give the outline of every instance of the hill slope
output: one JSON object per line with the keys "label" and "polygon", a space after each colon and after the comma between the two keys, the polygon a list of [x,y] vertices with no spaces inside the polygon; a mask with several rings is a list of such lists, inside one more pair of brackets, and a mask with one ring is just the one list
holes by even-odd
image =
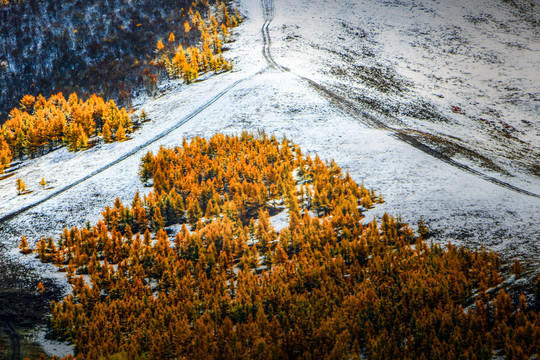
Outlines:
{"label": "hill slope", "polygon": [[[40,158],[26,162],[17,172],[17,177],[24,178],[34,193],[21,197],[15,195],[15,176],[1,182],[2,214],[8,214],[13,210],[43,198],[48,192],[39,188],[36,183],[44,176],[55,189],[62,188],[127,153],[134,155],[80,186],[74,192],[80,200],[67,201],[71,192],[62,193],[66,200],[59,201],[61,206],[74,206],[75,201],[85,202],[85,196],[89,190],[96,204],[107,193],[103,200],[110,201],[126,192],[128,199],[134,192],[136,180],[118,179],[118,183],[109,180],[106,187],[100,187],[97,178],[108,176],[126,176],[126,172],[117,170],[128,166],[136,169],[140,155],[132,150],[142,146],[145,150],[157,149],[160,144],[174,144],[183,136],[195,134],[211,134],[217,131],[229,132],[264,129],[268,132],[284,133],[308,149],[334,157],[354,176],[358,169],[365,169],[362,181],[381,190],[388,202],[388,209],[393,209],[410,221],[415,223],[423,214],[443,240],[447,235],[474,243],[501,242],[493,237],[526,240],[538,236],[537,229],[533,226],[535,209],[540,205],[538,199],[484,181],[473,173],[464,172],[396,139],[391,132],[369,126],[369,119],[351,115],[294,75],[267,68],[262,52],[263,42],[260,33],[264,20],[259,3],[248,2],[242,7],[248,16],[248,22],[243,25],[228,56],[235,61],[236,70],[186,87],[172,82],[165,96],[138,105],[148,112],[152,121],[133,136],[133,140],[119,144],[103,144],[84,153],[69,153],[63,149]],[[536,178],[514,171],[518,176],[508,177],[457,156],[457,160],[496,178],[533,193],[540,194],[540,186]],[[271,25],[271,36],[279,38],[283,27]],[[285,54],[285,48],[276,46],[273,40],[271,53]],[[43,204],[42,208],[54,208],[58,204],[57,200]],[[81,221],[85,218],[94,219],[90,214],[79,214]],[[276,2],[277,13],[282,11],[284,4]],[[456,223],[463,225],[457,234],[453,228]],[[100,188],[96,193],[91,191],[93,182]],[[312,62],[320,61],[320,57],[312,57]],[[157,137],[156,141],[148,145],[149,140]],[[453,132],[455,137],[465,132]],[[166,130],[174,130],[168,135]]]}
{"label": "hill slope", "polygon": [[129,105],[130,98],[144,91],[150,82],[151,74],[160,72],[151,63],[158,40],[167,38],[172,31],[178,39],[183,39],[183,46],[192,45],[200,39],[196,31],[185,34],[184,23],[189,20],[188,12],[191,8],[204,14],[208,8],[215,5],[215,1],[205,3],[191,0],[125,1],[116,0],[100,1],[76,1],[28,0],[0,6],[0,81],[3,85],[0,89],[0,119],[4,119],[12,108],[18,105],[19,101],[25,94],[49,96],[60,91],[66,94],[76,91],[79,96],[94,93],[120,101],[123,106]]}
{"label": "hill slope", "polygon": [[[335,7],[340,16],[325,11],[324,1],[296,2],[275,1],[265,8],[257,2],[243,1],[240,6],[248,19],[241,27],[227,56],[234,60],[235,70],[187,86],[174,82],[163,88],[163,96],[134,103],[149,114],[151,121],[135,133],[131,141],[114,144],[103,144],[83,153],[70,153],[62,149],[24,163],[12,177],[0,181],[0,217],[39,201],[51,193],[97,172],[83,182],[1,224],[3,255],[21,258],[15,248],[22,234],[34,243],[43,236],[58,235],[64,226],[82,226],[88,219],[92,224],[99,219],[104,204],[112,204],[116,196],[128,204],[137,190],[148,191],[139,180],[137,174],[141,156],[148,150],[157,151],[160,145],[178,145],[183,137],[210,136],[216,132],[237,133],[246,130],[288,135],[306,151],[334,159],[354,180],[380,192],[387,203],[367,213],[367,222],[386,211],[401,216],[405,222],[416,223],[423,216],[434,233],[433,240],[477,247],[484,246],[499,252],[505,264],[517,256],[533,269],[530,276],[540,273],[538,260],[540,231],[538,227],[539,199],[489,181],[472,171],[466,171],[402,140],[387,128],[373,125],[374,119],[395,130],[412,129],[425,134],[415,139],[476,171],[534,194],[540,194],[538,177],[525,170],[533,157],[524,153],[517,167],[506,160],[509,153],[521,153],[518,146],[523,146],[533,154],[537,151],[534,130],[527,130],[526,123],[520,129],[528,138],[498,142],[498,137],[489,138],[473,120],[448,108],[454,101],[441,105],[449,122],[423,122],[414,117],[402,118],[379,112],[355,98],[352,92],[339,90],[362,88],[362,94],[372,94],[375,90],[366,89],[366,76],[361,84],[347,75],[333,74],[326,65],[329,51],[322,51],[310,34],[313,30],[310,19],[317,19],[318,29],[327,33],[324,45],[331,50],[338,44],[358,45],[358,35],[340,24],[349,12]],[[377,98],[379,103],[390,107],[415,98],[422,88],[432,86],[424,78],[412,79],[398,73],[400,66],[379,71],[395,78],[387,82],[394,92]],[[453,154],[425,138],[450,137],[455,144],[475,151],[498,166],[488,166],[476,156],[468,157],[457,151]],[[15,179],[23,178],[32,193],[24,196],[16,196]],[[374,61],[386,62],[393,58],[400,65],[398,58],[372,48]],[[376,16],[380,8],[365,7],[365,19],[372,17],[370,27],[377,27]],[[476,90],[463,84],[457,87],[446,84],[448,94]],[[474,103],[456,104],[467,114],[473,111]],[[42,189],[38,184],[43,176],[54,189]],[[431,39],[444,38],[447,32],[432,30]],[[334,59],[339,66],[348,66],[339,53]],[[51,269],[25,258],[20,260],[45,269]],[[526,27],[529,20],[517,18],[516,24]],[[395,87],[401,83],[409,90],[397,93]],[[406,3],[386,3],[388,10]],[[295,73],[316,80],[315,84],[299,77]],[[437,117],[437,103],[433,103],[432,117]],[[497,103],[498,98],[485,95],[487,100]],[[297,22],[297,14],[302,14],[305,21]],[[329,91],[342,97],[329,98]],[[344,106],[344,100],[352,101],[352,106]],[[525,96],[520,98],[525,103],[530,102]],[[423,108],[406,105],[413,110]],[[498,149],[508,147],[508,153]]]}

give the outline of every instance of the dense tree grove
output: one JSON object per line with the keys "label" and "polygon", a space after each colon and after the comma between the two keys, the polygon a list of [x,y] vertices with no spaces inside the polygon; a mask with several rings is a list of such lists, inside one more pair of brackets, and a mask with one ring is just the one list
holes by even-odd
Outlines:
{"label": "dense tree grove", "polygon": [[239,14],[230,16],[227,7],[225,3],[221,3],[217,8],[217,12],[209,11],[205,21],[198,11],[194,12],[191,8],[189,12],[190,20],[185,22],[184,27],[184,33],[189,35],[192,31],[200,33],[200,46],[191,46],[184,50],[181,44],[176,43],[174,33],[170,33],[166,45],[160,40],[157,44],[157,50],[159,57],[157,63],[165,67],[170,78],[182,78],[187,84],[196,79],[200,74],[211,70],[214,71],[227,70],[231,69],[232,64],[224,59],[222,55],[223,42],[228,40],[228,29],[237,25],[240,20]]}
{"label": "dense tree grove", "polygon": [[25,156],[36,156],[63,144],[71,150],[85,149],[88,145],[89,138],[98,134],[103,130],[110,132],[103,136],[105,141],[123,140],[127,133],[132,132],[133,126],[128,113],[124,108],[119,109],[113,100],[105,102],[103,98],[93,95],[84,101],[73,92],[67,100],[59,93],[46,99],[41,95],[37,97],[29,95],[23,97],[18,108],[14,108],[10,113],[8,119],[0,128],[0,174],[9,164],[13,158],[21,158]]}
{"label": "dense tree grove", "polygon": [[[162,73],[161,68],[155,66],[155,44],[161,39],[167,39],[170,33],[175,33],[175,46],[182,45],[185,49],[201,44],[201,23],[213,24],[210,14],[218,19],[220,41],[224,41],[228,29],[220,27],[234,24],[237,15],[224,19],[220,18],[226,2],[218,0],[141,0],[135,1],[113,0],[70,0],[64,1],[50,0],[0,1],[0,81],[3,85],[0,89],[0,122],[25,94],[49,96],[58,92],[66,94],[76,92],[80,97],[95,93],[103,97],[113,99],[122,106],[128,106],[130,97],[144,88],[153,93]],[[191,22],[193,14],[198,14],[202,22],[196,25]],[[211,41],[218,41],[217,37],[209,26]],[[217,60],[222,61],[220,67],[229,66],[217,55]]]}
{"label": "dense tree grove", "polygon": [[[429,244],[402,221],[385,214],[381,221],[364,222],[363,212],[382,199],[372,191],[358,185],[334,163],[304,155],[300,148],[286,139],[244,133],[239,136],[216,135],[208,140],[197,137],[177,148],[161,148],[157,154],[148,153],[141,162],[140,177],[154,188],[145,196],[136,195],[129,207],[118,201],[103,211],[103,220],[92,227],[65,229],[59,240],[41,239],[35,251],[43,262],[53,262],[66,272],[74,290],[60,302],[52,302],[50,326],[52,337],[74,343],[77,359],[325,359],[491,359],[496,353],[510,359],[527,359],[538,352],[540,336],[540,314],[528,309],[524,297],[515,305],[504,290],[492,291],[501,282],[499,257],[492,252]],[[288,225],[275,230],[272,222],[286,214]],[[29,251],[25,238],[20,249]]]}

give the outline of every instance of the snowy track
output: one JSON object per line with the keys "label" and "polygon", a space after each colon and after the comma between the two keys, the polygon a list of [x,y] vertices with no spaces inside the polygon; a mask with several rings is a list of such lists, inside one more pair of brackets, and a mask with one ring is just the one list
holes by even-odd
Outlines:
{"label": "snowy track", "polygon": [[262,28],[263,44],[263,55],[269,66],[277,70],[291,73],[306,82],[333,103],[338,106],[363,124],[378,129],[384,130],[392,133],[395,138],[404,142],[422,151],[427,154],[436,158],[459,169],[474,175],[484,180],[513,191],[540,199],[540,195],[513,185],[509,183],[483,173],[457,161],[423,143],[416,138],[408,134],[401,130],[391,127],[367,113],[361,110],[351,101],[330,90],[329,88],[307,77],[297,74],[286,67],[282,66],[275,61],[271,52],[271,38],[269,30],[269,26],[273,19],[275,13],[273,0],[262,0],[261,4],[265,21]]}
{"label": "snowy track", "polygon": [[273,19],[275,10],[274,9],[274,4],[273,0],[262,0],[261,4],[263,15],[265,21],[261,29],[262,36],[263,40],[263,56],[267,62],[270,67],[282,71],[289,71],[289,69],[283,67],[276,62],[273,58],[271,51],[271,37],[269,31],[269,26]]}

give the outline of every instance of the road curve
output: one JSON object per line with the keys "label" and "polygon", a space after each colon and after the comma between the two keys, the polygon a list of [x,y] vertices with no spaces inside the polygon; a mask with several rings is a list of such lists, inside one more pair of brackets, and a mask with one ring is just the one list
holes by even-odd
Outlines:
{"label": "road curve", "polygon": [[358,108],[356,104],[331,90],[327,87],[313,80],[301,75],[295,73],[288,68],[282,66],[275,61],[271,53],[271,39],[269,30],[269,26],[273,19],[275,13],[273,0],[261,0],[261,5],[263,14],[265,21],[261,30],[263,37],[263,55],[270,67],[276,70],[290,73],[306,82],[312,87],[337,106],[342,108],[354,118],[363,124],[369,127],[384,130],[390,132],[395,138],[408,144],[423,152],[444,162],[484,180],[507,189],[529,196],[540,198],[539,194],[520,188],[509,183],[488,175],[459,162],[440,152],[401,130],[389,126],[377,118]]}

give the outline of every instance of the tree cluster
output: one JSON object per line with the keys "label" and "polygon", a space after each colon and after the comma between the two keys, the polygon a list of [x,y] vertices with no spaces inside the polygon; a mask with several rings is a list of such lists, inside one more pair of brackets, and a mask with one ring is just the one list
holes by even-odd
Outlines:
{"label": "tree cluster", "polygon": [[229,27],[237,26],[241,19],[239,15],[230,16],[226,4],[217,2],[216,5],[216,12],[209,10],[205,20],[198,11],[188,10],[189,20],[184,23],[184,33],[189,36],[194,36],[190,33],[199,33],[200,45],[190,46],[185,49],[181,44],[177,44],[174,33],[170,34],[165,45],[161,39],[156,45],[158,57],[157,63],[164,66],[170,78],[181,78],[187,83],[192,83],[200,74],[211,71],[231,70],[232,64],[224,59],[222,55],[223,42],[228,42]]}
{"label": "tree cluster", "polygon": [[122,141],[133,129],[133,125],[125,108],[118,109],[113,99],[106,102],[103,98],[93,95],[84,101],[73,92],[66,101],[61,92],[46,99],[41,95],[37,97],[29,95],[23,97],[18,108],[14,108],[10,113],[8,119],[0,128],[0,174],[13,158],[40,155],[63,144],[73,151],[87,148],[89,138],[101,134],[107,143],[115,140]]}
{"label": "tree cluster", "polygon": [[[56,263],[67,275],[74,291],[60,302],[52,302],[50,325],[52,337],[75,343],[76,359],[114,358],[119,359],[362,359],[492,359],[495,353],[510,359],[527,359],[538,352],[540,337],[540,314],[528,309],[524,296],[515,305],[504,291],[492,291],[501,284],[499,256],[491,252],[452,246],[429,245],[405,223],[385,214],[381,221],[364,222],[363,210],[382,199],[372,192],[358,185],[334,163],[303,155],[299,147],[285,139],[244,133],[239,136],[216,135],[208,140],[197,137],[175,149],[162,149],[143,158],[140,175],[145,182],[153,182],[153,191],[141,199],[138,193],[129,207],[118,201],[102,213],[104,218],[94,226],[66,229],[56,242],[50,238],[39,241],[36,251],[42,261]],[[277,232],[272,226],[273,216],[281,211],[287,212],[288,226]],[[175,233],[172,224],[181,224]],[[26,241],[20,247],[27,250]]]}

